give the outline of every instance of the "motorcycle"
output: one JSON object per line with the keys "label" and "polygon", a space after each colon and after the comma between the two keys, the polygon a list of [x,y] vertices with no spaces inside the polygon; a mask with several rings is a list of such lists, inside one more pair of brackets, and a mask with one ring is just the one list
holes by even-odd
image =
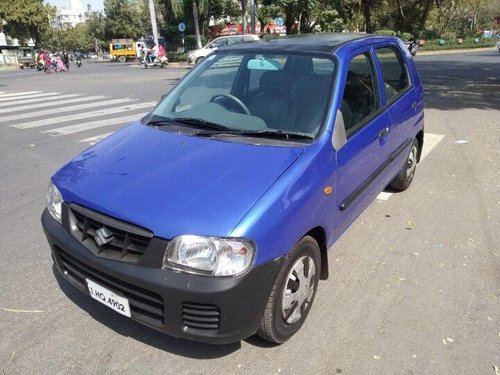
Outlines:
{"label": "motorcycle", "polygon": [[82,60],[79,58],[77,58],[76,62],[76,66],[79,68],[81,68],[82,64]]}
{"label": "motorcycle", "polygon": [[159,58],[151,54],[146,54],[143,58],[141,62],[141,66],[143,69],[147,69],[149,67],[156,67],[165,68],[168,64],[168,58],[165,56]]}
{"label": "motorcycle", "polygon": [[406,45],[409,51],[412,56],[415,56],[417,53],[418,46],[416,41],[414,40],[410,40],[406,42]]}

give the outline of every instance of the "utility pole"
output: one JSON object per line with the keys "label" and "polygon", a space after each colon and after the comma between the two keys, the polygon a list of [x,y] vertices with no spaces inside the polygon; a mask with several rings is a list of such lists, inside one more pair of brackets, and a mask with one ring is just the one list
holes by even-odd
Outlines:
{"label": "utility pole", "polygon": [[158,46],[158,34],[156,18],[155,9],[153,0],[148,0],[151,22],[153,37],[155,45]]}

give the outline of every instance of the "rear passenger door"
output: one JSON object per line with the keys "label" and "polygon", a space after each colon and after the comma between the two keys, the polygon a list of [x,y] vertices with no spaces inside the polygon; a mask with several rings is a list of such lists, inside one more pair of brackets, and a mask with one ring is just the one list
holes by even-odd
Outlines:
{"label": "rear passenger door", "polygon": [[342,72],[345,82],[341,110],[346,132],[347,141],[337,152],[338,176],[338,206],[337,223],[342,233],[350,224],[366,207],[387,184],[386,168],[391,146],[391,122],[389,114],[382,105],[380,88],[374,56],[370,48],[350,54],[347,71]]}
{"label": "rear passenger door", "polygon": [[375,48],[375,52],[382,78],[383,92],[383,101],[389,112],[393,126],[392,130],[391,147],[393,151],[391,156],[395,157],[391,170],[394,175],[403,164],[406,158],[413,138],[416,134],[417,128],[413,129],[418,123],[418,119],[422,112],[423,106],[420,98],[421,94],[415,86],[412,81],[406,61],[402,53],[397,45],[382,45]]}

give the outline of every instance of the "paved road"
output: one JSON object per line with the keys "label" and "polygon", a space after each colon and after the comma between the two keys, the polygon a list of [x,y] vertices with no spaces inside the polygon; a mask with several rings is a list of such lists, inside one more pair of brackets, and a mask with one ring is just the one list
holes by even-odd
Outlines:
{"label": "paved road", "polygon": [[55,273],[39,220],[49,176],[66,161],[99,139],[145,111],[187,71],[184,67],[144,71],[130,64],[88,64],[64,74],[44,74],[32,71],[0,72],[0,275],[0,373],[86,373],[270,374],[274,373],[293,374],[494,374],[493,365],[500,366],[500,188],[500,55],[495,51],[473,53],[416,57],[426,89],[426,157],[419,166],[413,186],[405,193],[384,192],[363,214],[330,251],[331,278],[321,283],[314,306],[304,327],[286,344],[273,347],[254,337],[233,345],[213,346],[194,343],[165,336],[124,318],[80,293]]}

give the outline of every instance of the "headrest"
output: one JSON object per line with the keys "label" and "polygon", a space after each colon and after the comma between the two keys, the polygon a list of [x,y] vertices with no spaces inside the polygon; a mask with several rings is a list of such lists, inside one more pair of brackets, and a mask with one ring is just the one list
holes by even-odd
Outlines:
{"label": "headrest", "polygon": [[281,71],[265,71],[260,78],[260,88],[269,88],[288,89],[290,86],[290,80],[289,76],[285,73]]}

